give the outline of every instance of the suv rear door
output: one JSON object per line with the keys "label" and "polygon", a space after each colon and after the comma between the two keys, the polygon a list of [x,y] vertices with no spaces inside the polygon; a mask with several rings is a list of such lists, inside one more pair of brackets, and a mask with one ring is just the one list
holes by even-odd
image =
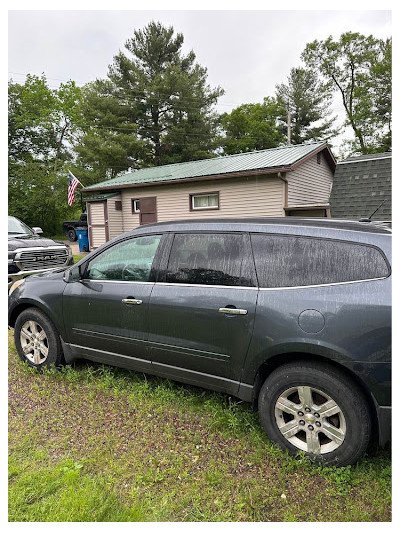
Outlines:
{"label": "suv rear door", "polygon": [[171,235],[171,247],[169,255],[164,258],[160,270],[162,274],[153,288],[149,309],[149,343],[153,372],[183,381],[233,393],[237,391],[242,366],[251,338],[254,323],[257,295],[254,267],[251,257],[249,235],[240,233],[225,233],[188,232]]}

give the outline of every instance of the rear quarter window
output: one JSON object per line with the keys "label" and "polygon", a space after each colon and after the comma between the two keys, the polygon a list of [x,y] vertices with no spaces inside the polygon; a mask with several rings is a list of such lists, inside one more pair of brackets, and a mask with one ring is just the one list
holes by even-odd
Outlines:
{"label": "rear quarter window", "polygon": [[252,234],[251,239],[259,286],[267,288],[305,286],[355,281],[388,277],[389,269],[382,252],[374,247],[350,242],[316,238]]}

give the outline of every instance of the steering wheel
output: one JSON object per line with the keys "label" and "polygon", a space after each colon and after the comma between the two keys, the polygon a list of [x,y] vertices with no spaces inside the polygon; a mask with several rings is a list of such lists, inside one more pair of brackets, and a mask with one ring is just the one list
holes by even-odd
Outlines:
{"label": "steering wheel", "polygon": [[107,276],[106,276],[104,272],[99,269],[98,269],[95,267],[91,267],[89,273],[89,279],[97,280],[106,279]]}
{"label": "steering wheel", "polygon": [[122,273],[122,280],[127,281],[143,281],[147,279],[148,277],[148,273],[145,269],[133,266],[134,265],[127,265],[123,268]]}

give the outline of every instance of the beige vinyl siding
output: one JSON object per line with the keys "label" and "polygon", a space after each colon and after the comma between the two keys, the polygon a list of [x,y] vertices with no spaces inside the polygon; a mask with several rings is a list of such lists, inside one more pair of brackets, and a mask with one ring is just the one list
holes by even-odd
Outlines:
{"label": "beige vinyl siding", "polygon": [[[227,179],[190,183],[166,185],[162,186],[149,186],[140,188],[124,189],[122,193],[124,232],[139,226],[139,214],[132,213],[132,199],[138,199],[153,196],[157,196],[157,222],[182,219],[208,218],[234,218],[266,216],[284,216],[284,205],[285,193],[284,182],[273,174],[255,177]],[[190,211],[190,205],[189,198],[191,194],[207,193],[219,191],[219,209]]]}
{"label": "beige vinyl siding", "polygon": [[119,235],[124,232],[123,225],[123,218],[122,211],[116,211],[115,206],[116,201],[121,201],[121,196],[116,196],[108,199],[107,202],[108,220],[109,238],[111,239]]}
{"label": "beige vinyl siding", "polygon": [[104,202],[87,202],[88,212],[88,221],[90,221],[89,227],[89,231],[90,249],[94,249],[98,247],[106,242],[106,235],[104,213]]}
{"label": "beige vinyl siding", "polygon": [[294,171],[285,173],[288,181],[288,207],[300,205],[315,205],[328,204],[333,178],[333,173],[328,164],[323,154],[321,154],[321,161],[319,165],[317,162],[317,154],[297,167]]}
{"label": "beige vinyl siding", "polygon": [[90,249],[94,249],[100,246],[106,242],[106,236],[105,227],[92,227]]}
{"label": "beige vinyl siding", "polygon": [[89,203],[90,215],[90,221],[91,225],[96,224],[103,224],[105,223],[104,216],[104,203],[102,202],[92,202],[94,203]]}

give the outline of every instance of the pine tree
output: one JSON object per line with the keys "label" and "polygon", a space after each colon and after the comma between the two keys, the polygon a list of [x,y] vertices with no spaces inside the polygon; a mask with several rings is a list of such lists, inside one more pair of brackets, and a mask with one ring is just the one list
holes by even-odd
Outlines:
{"label": "pine tree", "polygon": [[292,68],[286,84],[280,84],[276,86],[276,97],[281,106],[285,110],[281,119],[286,125],[290,116],[289,122],[291,130],[291,144],[300,144],[309,141],[327,140],[338,134],[338,130],[333,127],[336,117],[330,117],[331,113],[330,106],[332,98],[331,93],[325,85],[319,81],[317,76],[310,70],[302,68]]}
{"label": "pine tree", "polygon": [[[193,51],[183,55],[182,48],[184,39],[181,33],[175,34],[172,27],[166,28],[161,23],[151,22],[144,29],[136,30],[133,37],[125,43],[126,53],[120,51],[114,58],[108,73],[108,80],[98,81],[88,89],[86,102],[88,106],[84,112],[85,117],[97,124],[97,129],[90,128],[83,137],[79,151],[81,161],[92,166],[107,163],[116,167],[133,167],[154,166],[209,157],[218,145],[218,117],[213,108],[223,90],[219,87],[212,89],[207,83],[207,69],[195,62],[196,57]],[[107,157],[107,144],[113,156]],[[113,175],[114,169],[108,172]]]}

